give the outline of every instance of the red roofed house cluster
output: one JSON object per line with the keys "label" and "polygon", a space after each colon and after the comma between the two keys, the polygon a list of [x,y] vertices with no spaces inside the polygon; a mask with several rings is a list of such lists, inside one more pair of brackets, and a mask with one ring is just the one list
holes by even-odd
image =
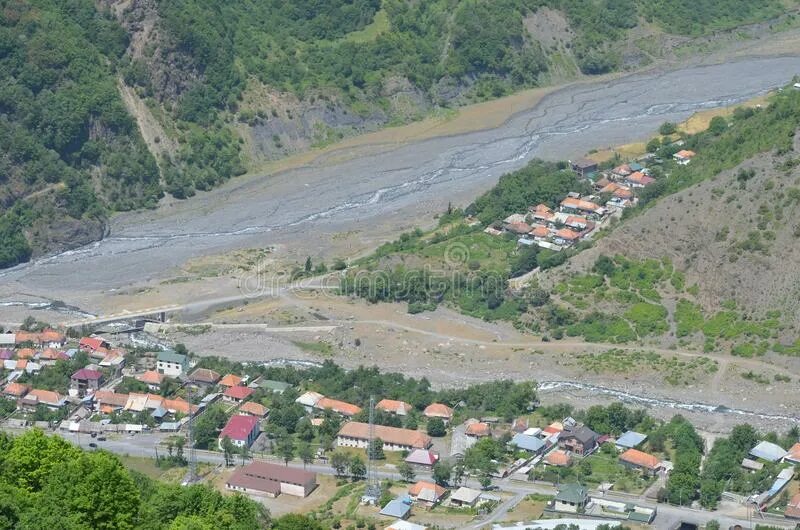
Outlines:
{"label": "red roofed house cluster", "polygon": [[[598,171],[598,163],[583,159],[572,163],[573,170],[593,186],[596,193],[584,196],[574,192],[570,193],[558,203],[531,205],[526,212],[512,214],[501,221],[495,221],[483,231],[491,235],[513,234],[517,239],[519,245],[540,247],[555,251],[573,246],[607,223],[611,216],[618,215],[623,209],[637,204],[636,190],[647,187],[657,181],[648,169],[637,162],[626,163],[607,171]],[[690,151],[681,151],[683,158],[676,157],[676,161],[688,160],[695,154]]]}

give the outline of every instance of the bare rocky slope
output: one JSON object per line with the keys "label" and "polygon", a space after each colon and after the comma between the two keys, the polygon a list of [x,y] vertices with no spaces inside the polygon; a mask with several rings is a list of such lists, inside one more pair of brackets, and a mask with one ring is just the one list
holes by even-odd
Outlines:
{"label": "bare rocky slope", "polygon": [[[796,216],[800,203],[800,172],[796,150],[787,154],[766,153],[755,157],[711,179],[664,198],[640,214],[623,222],[608,235],[550,275],[548,279],[589,271],[600,255],[622,255],[631,259],[670,259],[676,268],[686,275],[686,284],[698,286],[696,301],[708,312],[718,311],[725,301],[734,301],[737,307],[753,318],[765,318],[769,312],[780,311],[783,321],[796,328],[800,315],[800,222]],[[795,150],[799,146],[795,137]]]}

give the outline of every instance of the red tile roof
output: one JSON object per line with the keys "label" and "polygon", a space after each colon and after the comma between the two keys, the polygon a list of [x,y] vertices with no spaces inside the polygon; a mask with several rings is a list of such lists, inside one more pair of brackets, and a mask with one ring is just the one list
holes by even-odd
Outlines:
{"label": "red tile roof", "polygon": [[586,211],[595,212],[601,208],[600,206],[590,201],[580,199],[576,199],[571,197],[566,197],[560,204],[564,207]]}
{"label": "red tile roof", "polygon": [[43,343],[63,343],[66,339],[65,335],[61,333],[51,329],[47,329],[40,333],[40,341]]}
{"label": "red tile roof", "polygon": [[139,381],[149,385],[160,385],[163,381],[165,377],[164,375],[154,370],[150,370],[136,376],[136,379]]}
{"label": "red tile roof", "polygon": [[242,404],[239,408],[239,412],[249,414],[254,416],[263,418],[269,411],[269,409],[257,402],[252,401]]}
{"label": "red tile roof", "polygon": [[696,152],[689,150],[681,150],[676,153],[675,154],[676,157],[681,158],[688,159],[693,157],[696,156]]}
{"label": "red tile roof", "polygon": [[27,393],[30,388],[28,385],[20,384],[22,383],[13,382],[8,384],[3,391],[3,394],[14,397],[21,397]]}
{"label": "red tile roof", "polygon": [[198,368],[188,376],[191,381],[212,384],[216,383],[220,378],[220,374],[212,370],[204,368]]}
{"label": "red tile roof", "polygon": [[94,337],[82,337],[79,342],[79,347],[82,349],[89,349],[94,351],[102,347],[105,341],[103,339]]}
{"label": "red tile roof", "polygon": [[556,466],[566,466],[570,464],[571,458],[569,454],[564,451],[560,450],[556,450],[551,452],[547,455],[545,459],[546,463]]}
{"label": "red tile roof", "polygon": [[356,415],[361,412],[362,409],[356,405],[341,401],[325,397],[323,397],[317,402],[316,407],[323,410],[328,409],[345,416],[351,417]]}
{"label": "red tile roof", "polygon": [[245,441],[256,427],[259,421],[256,417],[247,415],[235,415],[230,418],[225,426],[220,433],[219,438],[221,439],[227,437],[233,440]]}
{"label": "red tile roof", "polygon": [[75,372],[71,377],[71,379],[80,380],[98,380],[102,378],[102,372],[95,370],[83,368]]}
{"label": "red tile roof", "polygon": [[548,228],[540,225],[540,226],[535,227],[531,232],[534,237],[544,238],[548,237],[550,232]]}
{"label": "red tile roof", "polygon": [[800,519],[800,493],[793,496],[789,502],[785,510],[784,515],[789,518]]}
{"label": "red tile roof", "polygon": [[387,399],[383,399],[376,404],[376,408],[382,410],[396,414],[406,414],[414,408],[411,405],[403,401],[393,400]]}
{"label": "red tile roof", "polygon": [[[431,438],[426,434],[418,431],[379,425],[375,425],[375,437],[380,438],[383,442],[394,445],[402,445],[417,448],[426,449],[431,446],[432,442]],[[353,438],[363,440],[369,439],[369,424],[358,422],[347,422],[339,431],[338,436]]]}
{"label": "red tile roof", "polygon": [[250,388],[242,386],[232,386],[225,391],[223,395],[227,397],[232,398],[238,400],[243,400],[247,398],[254,393],[254,390]]}
{"label": "red tile roof", "polygon": [[408,492],[412,497],[416,497],[425,489],[433,490],[435,493],[435,498],[438,499],[442,497],[446,492],[447,490],[443,487],[431,482],[423,481],[419,481],[414,484],[408,488]]}
{"label": "red tile roof", "polygon": [[232,387],[240,385],[242,381],[242,378],[233,374],[228,374],[219,381],[219,385],[228,387]]}
{"label": "red tile roof", "polygon": [[25,398],[26,400],[30,400],[34,399],[40,403],[52,405],[56,405],[63,399],[57,392],[39,389],[34,389],[29,391]]}
{"label": "red tile roof", "polygon": [[788,458],[796,461],[800,461],[800,441],[799,443],[795,443],[788,451],[786,458]]}
{"label": "red tile roof", "polygon": [[491,435],[491,430],[490,426],[486,423],[480,422],[476,422],[468,425],[465,431],[466,434],[477,437],[485,437]]}
{"label": "red tile roof", "polygon": [[22,348],[17,351],[17,358],[20,359],[32,359],[35,355],[36,353],[34,349],[28,348]]}
{"label": "red tile roof", "polygon": [[638,467],[641,467],[653,470],[658,468],[660,464],[660,460],[656,457],[647,453],[634,449],[629,449],[622,453],[619,457],[621,461],[629,463]]}
{"label": "red tile roof", "polygon": [[446,405],[439,403],[434,403],[427,406],[424,410],[423,415],[426,417],[436,417],[440,418],[451,419],[453,415],[453,409]]}
{"label": "red tile roof", "polygon": [[572,241],[576,240],[580,238],[580,234],[568,228],[564,228],[559,230],[555,233],[555,237],[563,239],[568,241]]}

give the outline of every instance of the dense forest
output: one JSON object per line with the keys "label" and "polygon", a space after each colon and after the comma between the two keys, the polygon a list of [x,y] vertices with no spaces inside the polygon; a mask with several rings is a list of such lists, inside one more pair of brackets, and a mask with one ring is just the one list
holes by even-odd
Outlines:
{"label": "dense forest", "polygon": [[[647,24],[666,32],[694,36],[780,16],[786,6],[778,0],[763,1],[681,0],[676,2],[633,0],[430,0],[422,3],[405,0],[263,0],[170,0],[121,2],[116,0],[3,0],[0,20],[0,267],[12,266],[35,256],[102,238],[106,218],[115,211],[154,207],[166,192],[180,199],[210,188],[247,170],[241,124],[263,124],[279,115],[276,107],[246,98],[256,87],[266,87],[271,94],[289,94],[307,107],[315,101],[359,118],[369,117],[377,126],[396,123],[389,85],[408,86],[422,110],[499,96],[542,83],[556,56],[566,53],[582,73],[597,74],[624,67],[619,49],[630,28]],[[145,143],[119,89],[123,84],[145,103],[167,137],[156,136]],[[530,23],[541,8],[557,9],[570,28],[547,46]],[[324,130],[331,125],[323,120],[314,128]],[[418,112],[399,119],[414,119]]]}

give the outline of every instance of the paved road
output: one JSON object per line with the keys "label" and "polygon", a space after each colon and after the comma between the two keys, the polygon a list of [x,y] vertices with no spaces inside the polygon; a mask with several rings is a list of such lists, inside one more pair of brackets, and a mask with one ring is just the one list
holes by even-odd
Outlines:
{"label": "paved road", "polygon": [[[653,525],[657,528],[672,528],[675,523],[683,521],[703,524],[713,519],[718,520],[724,528],[737,524],[748,524],[747,519],[729,515],[721,511],[709,511],[659,504],[644,498],[610,492],[603,495],[599,492],[591,492],[597,496],[604,496],[609,499],[638,504],[658,509],[658,516]],[[170,434],[144,434],[130,435],[99,442],[85,434],[58,433],[66,439],[87,448],[89,443],[95,442],[98,447],[118,454],[151,458],[155,457],[155,447]],[[551,485],[518,481],[507,479],[494,481],[500,490],[513,495],[487,517],[475,522],[470,528],[481,528],[491,523],[503,520],[511,509],[521,502],[525,496],[535,493],[549,495],[555,494],[556,488]],[[198,450],[196,452],[198,461],[211,463],[216,465],[224,464],[224,456],[220,453]],[[335,475],[334,469],[328,465],[316,463],[304,467],[310,471],[325,475]],[[376,472],[378,479],[401,480],[398,473],[383,469]],[[794,528],[794,524],[788,524],[770,519],[769,524],[780,527]],[[417,472],[416,479],[432,479],[429,473]],[[298,462],[289,462],[290,467],[304,468],[303,464]],[[268,461],[278,462],[282,461],[268,457]]]}
{"label": "paved road", "polygon": [[593,147],[619,144],[642,138],[665,120],[680,121],[698,110],[734,104],[786,83],[800,70],[800,56],[769,58],[746,58],[720,65],[695,66],[672,71],[636,74],[617,80],[570,86],[549,95],[534,107],[522,110],[496,129],[422,140],[411,144],[374,146],[355,156],[350,152],[326,154],[303,167],[264,177],[235,179],[219,189],[155,211],[134,212],[118,216],[112,221],[110,236],[102,242],[0,273],[0,284],[7,285],[6,294],[27,293],[60,298],[69,303],[80,292],[112,289],[160,277],[192,258],[239,248],[278,244],[297,245],[305,241],[319,241],[338,233],[357,229],[367,234],[388,217],[400,224],[418,222],[421,212],[441,211],[450,200],[467,200],[494,183],[501,174],[517,169],[535,156],[551,159],[575,158]]}

